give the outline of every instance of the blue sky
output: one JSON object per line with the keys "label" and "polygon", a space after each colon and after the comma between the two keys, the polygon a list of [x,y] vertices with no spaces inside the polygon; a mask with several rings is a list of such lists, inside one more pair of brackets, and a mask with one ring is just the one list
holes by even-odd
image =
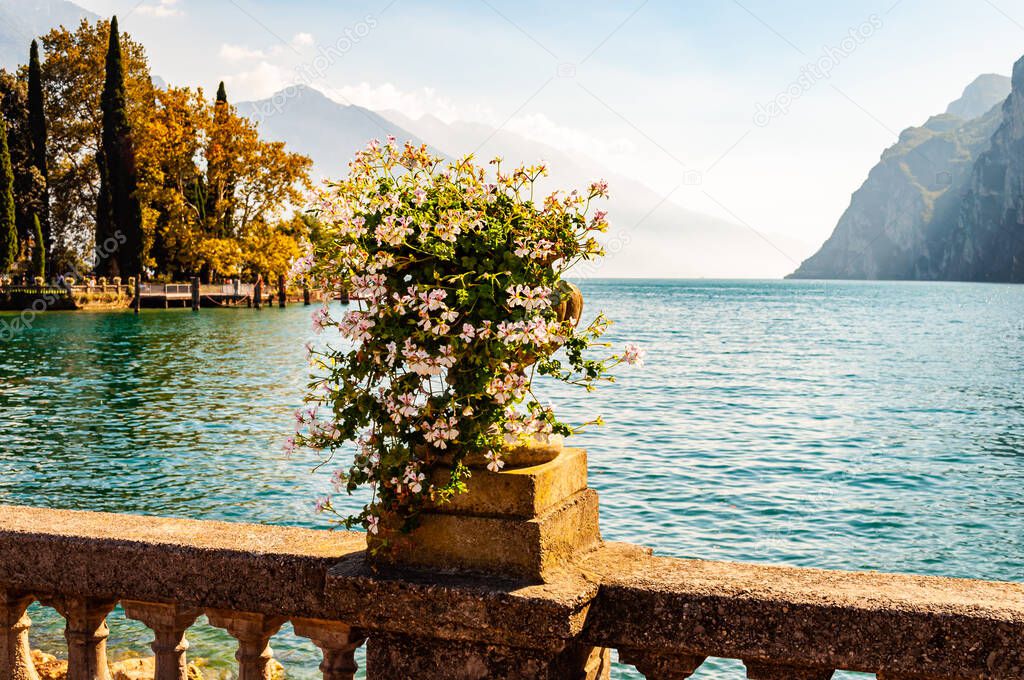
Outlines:
{"label": "blue sky", "polygon": [[[817,245],[827,237],[853,192],[900,130],[941,112],[977,74],[1007,73],[1024,51],[1024,6],[1007,0],[880,0],[817,2],[746,0],[541,2],[532,0],[297,2],[239,0],[85,0],[79,3],[100,14],[118,13],[123,27],[147,45],[154,71],[172,83],[213,87],[223,77],[234,100],[267,96],[295,79],[306,80],[338,99],[381,109],[489,122],[593,158],[597,168],[610,167],[667,194],[689,170],[699,179],[673,191],[669,199],[696,210],[748,222],[767,233],[781,233]],[[796,86],[799,93],[783,113],[755,122],[756,112]],[[806,64],[831,63],[829,77],[814,77],[806,87],[796,85]],[[316,56],[332,45],[337,53],[325,62]],[[853,29],[858,39],[842,45]]]}

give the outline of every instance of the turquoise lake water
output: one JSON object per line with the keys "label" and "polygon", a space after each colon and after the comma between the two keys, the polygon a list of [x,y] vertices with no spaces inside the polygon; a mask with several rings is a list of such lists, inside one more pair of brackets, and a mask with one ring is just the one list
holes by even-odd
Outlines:
{"label": "turquoise lake water", "polygon": [[[639,342],[649,350],[646,368],[621,370],[618,382],[589,395],[558,389],[549,394],[569,420],[582,422],[600,413],[608,423],[573,442],[590,450],[591,486],[600,492],[603,536],[646,544],[667,555],[842,569],[894,571],[1024,581],[1024,287],[958,284],[708,281],[585,281],[587,316],[601,309],[617,321],[610,340]],[[312,337],[308,307],[279,310],[144,311],[140,318],[129,314],[57,313],[32,317],[30,328],[0,340],[0,503],[322,527],[311,507],[316,497],[328,489],[329,469],[312,475],[313,456],[281,456],[306,377],[302,344]],[[284,631],[272,644],[291,675],[313,678],[319,658],[312,645]],[[226,635],[201,624],[193,630],[191,656],[207,658],[215,669],[227,667],[233,650]],[[112,656],[148,651],[148,633],[118,612],[110,617]],[[33,645],[62,654],[61,622],[51,611],[35,606]],[[742,678],[737,662],[709,662],[694,678]]]}

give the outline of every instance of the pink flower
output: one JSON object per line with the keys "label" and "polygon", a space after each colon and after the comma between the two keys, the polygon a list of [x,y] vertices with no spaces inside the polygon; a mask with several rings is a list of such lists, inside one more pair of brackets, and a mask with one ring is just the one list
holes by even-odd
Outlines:
{"label": "pink flower", "polygon": [[624,351],[622,357],[622,361],[627,364],[632,366],[641,367],[644,365],[644,360],[647,352],[634,343],[627,343],[624,348]]}
{"label": "pink flower", "polygon": [[368,516],[366,521],[366,525],[368,532],[372,534],[377,535],[379,531],[379,517],[372,515]]}
{"label": "pink flower", "polygon": [[317,514],[321,514],[326,510],[330,508],[331,501],[329,496],[322,496],[318,498],[314,505],[314,512]]}
{"label": "pink flower", "polygon": [[328,326],[332,323],[328,309],[326,306],[318,309],[312,314],[312,323],[314,333],[319,334]]}

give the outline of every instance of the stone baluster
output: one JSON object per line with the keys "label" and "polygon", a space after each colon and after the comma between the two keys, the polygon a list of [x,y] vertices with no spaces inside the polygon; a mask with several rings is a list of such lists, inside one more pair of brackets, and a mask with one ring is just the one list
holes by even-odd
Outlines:
{"label": "stone baluster", "polygon": [[0,590],[0,613],[4,630],[0,634],[0,680],[39,680],[31,658],[28,634],[31,622],[25,611],[34,599],[32,595],[16,591]]}
{"label": "stone baluster", "polygon": [[624,664],[632,665],[649,680],[684,680],[690,677],[707,660],[704,656],[685,654],[661,653],[649,650],[626,648],[619,648],[619,661]]}
{"label": "stone baluster", "polygon": [[343,623],[323,620],[298,618],[292,620],[295,633],[300,636],[308,638],[322,651],[323,660],[319,667],[323,674],[324,680],[352,680],[358,668],[355,658],[355,650],[365,642],[365,635]]}
{"label": "stone baluster", "polygon": [[186,680],[188,675],[186,653],[189,645],[184,633],[195,621],[203,611],[196,608],[185,608],[172,604],[150,603],[134,601],[124,601],[123,606],[127,617],[141,622],[154,632],[155,638],[151,646],[155,655],[155,680]]}
{"label": "stone baluster", "polygon": [[238,662],[238,680],[271,680],[271,669],[268,662],[274,657],[268,641],[287,619],[283,617],[276,617],[250,612],[236,612],[225,610],[207,610],[207,616],[211,625],[226,629],[238,642],[238,649],[235,656]]}
{"label": "stone baluster", "polygon": [[751,680],[830,680],[836,672],[832,669],[812,668],[756,661],[744,661],[747,671],[746,676]]}
{"label": "stone baluster", "polygon": [[43,603],[56,609],[66,620],[65,634],[68,650],[68,667],[67,680],[110,680],[111,676],[107,665],[106,644],[109,633],[105,618],[116,605],[116,600],[96,598],[68,597],[40,598]]}

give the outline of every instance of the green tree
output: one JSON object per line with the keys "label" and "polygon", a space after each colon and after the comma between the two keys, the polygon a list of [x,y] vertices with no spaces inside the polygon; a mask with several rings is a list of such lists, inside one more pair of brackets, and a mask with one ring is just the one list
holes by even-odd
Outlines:
{"label": "green tree", "polygon": [[47,149],[47,127],[45,113],[45,103],[39,54],[38,42],[34,39],[31,44],[27,77],[28,81],[28,89],[27,93],[29,140],[31,152],[31,161],[42,180],[41,213],[33,213],[33,221],[42,227],[43,246],[48,253],[51,234],[49,219],[49,203]]}
{"label": "green tree", "polygon": [[33,163],[29,119],[28,92],[24,79],[0,69],[0,114],[4,118],[7,131],[8,147],[14,179],[14,188],[16,224],[20,242],[27,242],[33,235],[33,215],[42,213],[44,205],[44,179]]}
{"label": "green tree", "polygon": [[14,179],[8,145],[6,124],[0,116],[0,272],[7,273],[18,257],[19,243],[15,217],[14,192]]}
{"label": "green tree", "polygon": [[102,121],[101,152],[97,157],[101,183],[101,195],[98,201],[96,232],[96,240],[98,248],[108,239],[119,235],[123,243],[116,251],[99,260],[97,270],[106,275],[141,276],[144,239],[142,210],[138,195],[138,176],[131,124],[128,117],[124,75],[118,30],[117,20],[114,16],[111,21],[105,69],[105,82],[101,100]]}
{"label": "green tree", "polygon": [[37,214],[34,218],[34,247],[32,251],[32,269],[35,276],[45,279],[46,275],[46,257],[47,249],[41,224]]}

